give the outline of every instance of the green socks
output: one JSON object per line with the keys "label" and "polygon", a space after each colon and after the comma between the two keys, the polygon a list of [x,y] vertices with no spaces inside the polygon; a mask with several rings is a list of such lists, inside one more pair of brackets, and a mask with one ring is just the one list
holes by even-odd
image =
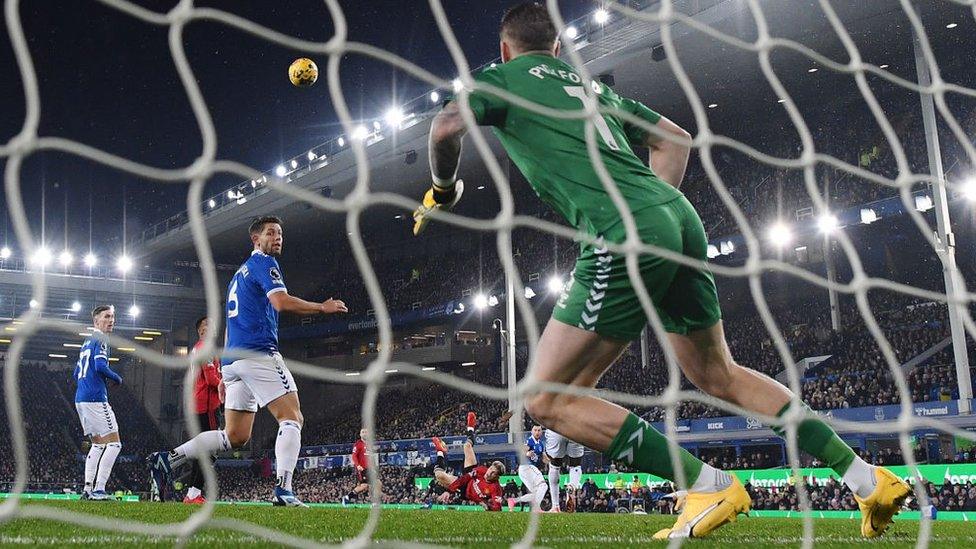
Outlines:
{"label": "green socks", "polygon": [[[641,471],[671,480],[676,480],[666,438],[645,421],[632,413],[627,416],[623,425],[605,453],[610,459],[624,462]],[[698,479],[704,463],[684,449],[679,447],[679,460],[685,476],[686,483],[690,486]]]}
{"label": "green socks", "polygon": [[[800,422],[797,429],[797,442],[800,449],[818,458],[839,475],[844,476],[856,456],[854,452],[834,431],[829,425],[817,418],[809,418]],[[785,437],[785,428],[774,425],[773,431],[781,437]],[[789,402],[777,413],[777,417],[782,417],[790,407]]]}

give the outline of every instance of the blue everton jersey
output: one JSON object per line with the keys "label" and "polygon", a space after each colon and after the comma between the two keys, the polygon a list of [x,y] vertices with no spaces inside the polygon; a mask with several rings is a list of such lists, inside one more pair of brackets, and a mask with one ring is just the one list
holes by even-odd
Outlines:
{"label": "blue everton jersey", "polygon": [[545,443],[543,439],[536,440],[530,434],[527,439],[526,444],[531,451],[535,453],[535,459],[529,459],[529,463],[537,467],[540,467],[542,462],[542,458],[545,448]]}
{"label": "blue everton jersey", "polygon": [[88,338],[83,344],[80,351],[74,374],[77,384],[75,402],[107,402],[107,391],[105,381],[106,377],[121,385],[123,379],[109,367],[108,356],[109,356],[107,344],[95,338]]}
{"label": "blue everton jersey", "polygon": [[[257,352],[269,353],[278,351],[278,314],[270,302],[269,296],[275,292],[286,291],[279,265],[275,258],[256,250],[235,274],[230,283],[227,302],[227,337],[226,346],[227,350],[240,349]],[[235,359],[229,358],[222,362],[227,365]]]}

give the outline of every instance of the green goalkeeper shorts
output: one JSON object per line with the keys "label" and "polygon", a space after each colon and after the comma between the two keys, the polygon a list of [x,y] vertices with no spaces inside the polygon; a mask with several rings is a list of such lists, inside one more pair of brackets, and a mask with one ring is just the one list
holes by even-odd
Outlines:
{"label": "green goalkeeper shorts", "polygon": [[[612,253],[604,247],[584,244],[573,273],[553,311],[553,318],[561,322],[619,340],[636,340],[648,321],[628,275],[625,255]],[[714,277],[709,271],[681,265],[654,255],[641,254],[638,259],[640,277],[667,332],[682,334],[712,327],[722,318]],[[683,196],[663,204],[645,208],[633,214],[643,243],[675,251],[697,260],[706,260],[708,243],[701,220],[688,200]],[[627,238],[625,228],[621,222],[600,235],[605,241],[621,243]]]}

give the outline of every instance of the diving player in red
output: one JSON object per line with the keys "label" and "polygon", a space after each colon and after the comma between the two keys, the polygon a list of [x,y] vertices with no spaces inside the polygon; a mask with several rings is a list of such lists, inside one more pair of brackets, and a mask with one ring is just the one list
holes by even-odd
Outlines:
{"label": "diving player in red", "polygon": [[442,503],[447,503],[452,494],[462,490],[467,500],[480,505],[489,511],[500,511],[502,507],[502,489],[498,479],[507,472],[505,465],[499,461],[493,461],[490,466],[479,465],[473,449],[475,435],[476,419],[474,412],[469,412],[467,419],[467,435],[469,440],[464,443],[464,473],[458,477],[447,473],[444,469],[447,447],[437,436],[432,439],[437,455],[434,475],[436,482],[447,490],[437,498]]}

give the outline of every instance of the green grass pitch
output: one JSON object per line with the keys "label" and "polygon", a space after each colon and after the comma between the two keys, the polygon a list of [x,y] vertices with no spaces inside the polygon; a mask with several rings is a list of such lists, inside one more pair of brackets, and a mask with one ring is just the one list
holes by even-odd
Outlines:
{"label": "green grass pitch", "polygon": [[[384,510],[374,539],[396,545],[397,541],[425,542],[448,546],[504,547],[520,540],[527,526],[528,514],[465,512],[446,510],[388,510]],[[653,532],[671,524],[672,517],[652,515],[561,514],[543,516],[536,545],[550,547],[629,547],[649,544]],[[367,510],[330,508],[290,509],[266,506],[217,505],[214,517],[236,519],[324,543],[338,543],[356,536],[366,520]],[[150,538],[134,534],[106,531],[44,520],[18,518],[0,525],[0,545],[96,546],[120,547],[173,546],[177,538]],[[694,541],[693,546],[742,547],[798,546],[802,538],[802,520],[740,517],[738,522],[724,527],[708,538]],[[914,547],[919,526],[915,521],[897,521],[882,540],[869,541],[860,539],[856,520],[819,519],[814,521],[816,547]],[[75,502],[44,502],[23,505],[43,505],[113,518],[162,524],[179,522],[187,518],[195,509],[180,504]],[[200,530],[188,544],[195,547],[271,546],[270,542],[249,534],[207,527]],[[971,547],[976,536],[976,525],[968,522],[934,522],[931,547]]]}

